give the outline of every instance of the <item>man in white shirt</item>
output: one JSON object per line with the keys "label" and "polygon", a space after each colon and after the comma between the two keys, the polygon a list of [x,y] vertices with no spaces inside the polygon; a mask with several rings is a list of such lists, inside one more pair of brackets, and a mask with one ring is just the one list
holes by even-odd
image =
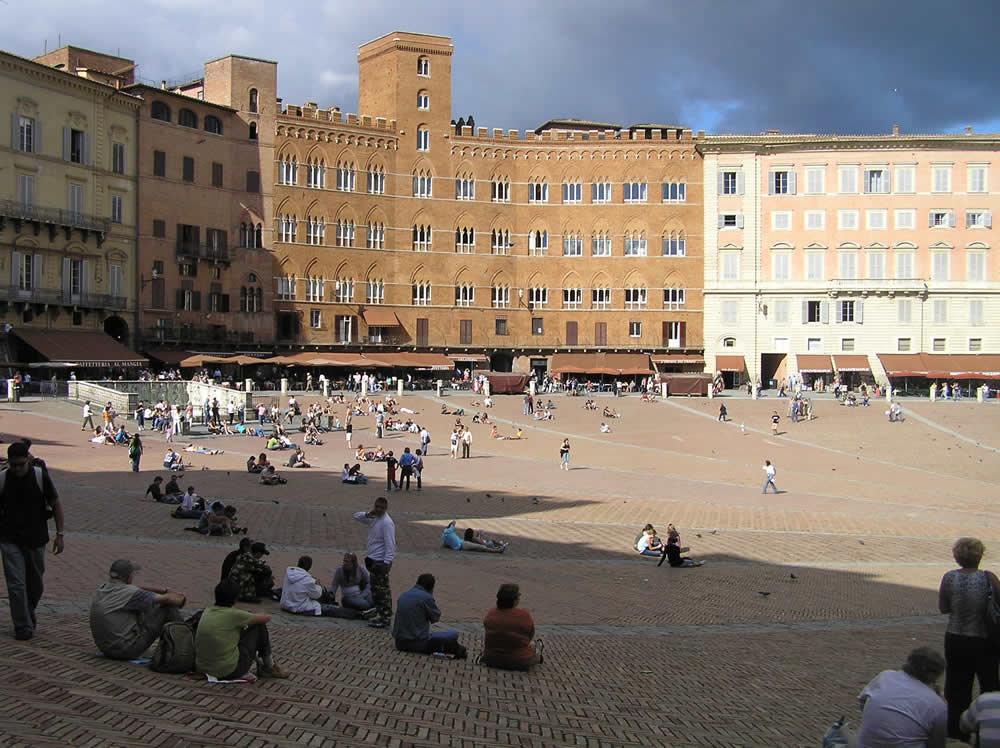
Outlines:
{"label": "man in white shirt", "polygon": [[470,458],[471,454],[471,450],[472,438],[471,429],[465,429],[462,435],[462,458]]}
{"label": "man in white shirt", "polygon": [[422,454],[426,456],[429,453],[427,448],[430,442],[430,436],[429,431],[425,428],[421,428],[419,436],[420,443],[420,447]]}
{"label": "man in white shirt", "polygon": [[779,493],[774,480],[776,475],[776,469],[769,460],[765,460],[765,464],[763,468],[766,476],[765,482],[762,493],[766,494],[768,486],[769,486],[773,489],[775,494]]}
{"label": "man in white shirt", "polygon": [[925,647],[913,650],[901,670],[888,670],[881,673],[866,686],[859,696],[859,703],[863,710],[862,724],[856,740],[859,746],[925,746],[929,748],[944,748],[947,741],[947,707],[934,685],[945,669],[945,659],[934,650]]}
{"label": "man in white shirt", "polygon": [[321,602],[321,600],[327,598],[326,591],[309,573],[313,563],[310,556],[301,556],[296,566],[287,567],[282,586],[280,608],[288,613],[353,619],[362,617],[362,611]]}
{"label": "man in white shirt", "polygon": [[85,430],[89,424],[89,428],[92,432],[95,428],[93,420],[92,411],[89,399],[84,404],[82,410],[83,422],[82,420],[81,431]]}
{"label": "man in white shirt", "polygon": [[392,601],[389,576],[396,549],[394,523],[387,511],[388,503],[386,497],[377,497],[373,509],[367,512],[358,512],[353,515],[354,519],[368,525],[369,529],[367,542],[365,564],[370,573],[373,602],[379,617],[369,624],[376,628],[386,628],[392,619]]}

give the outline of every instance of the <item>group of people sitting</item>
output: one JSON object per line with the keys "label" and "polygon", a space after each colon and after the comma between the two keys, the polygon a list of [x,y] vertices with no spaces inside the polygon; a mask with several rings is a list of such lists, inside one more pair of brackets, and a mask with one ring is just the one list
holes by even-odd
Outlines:
{"label": "group of people sitting", "polygon": [[494,423],[491,430],[490,438],[498,440],[519,440],[523,438],[523,432],[522,427],[518,426],[514,435],[512,436],[499,434],[497,427]]}
{"label": "group of people sitting", "polygon": [[672,568],[688,568],[704,565],[704,561],[692,559],[681,554],[689,552],[690,548],[681,546],[680,535],[675,526],[669,522],[667,526],[667,541],[665,545],[653,525],[647,523],[634,541],[634,548],[640,555],[656,557],[660,559],[658,566],[666,560]]}
{"label": "group of people sitting", "polygon": [[124,424],[119,424],[116,429],[111,423],[105,423],[103,427],[95,427],[92,436],[89,440],[91,443],[112,446],[127,446],[132,436],[126,430]]}
{"label": "group of people sitting", "polygon": [[508,542],[486,536],[482,530],[475,530],[470,527],[460,534],[456,526],[456,521],[452,520],[446,527],[441,536],[442,546],[455,550],[495,553],[503,553],[509,546]]}
{"label": "group of people sitting", "polygon": [[[287,480],[278,474],[274,465],[268,461],[266,454],[262,452],[255,459],[252,455],[247,461],[247,469],[248,473],[259,475],[259,483],[263,485],[278,485],[287,483]],[[296,458],[296,465],[298,464],[297,459],[294,453],[291,458]],[[309,467],[306,463],[305,467]],[[302,450],[297,450],[297,453]]]}

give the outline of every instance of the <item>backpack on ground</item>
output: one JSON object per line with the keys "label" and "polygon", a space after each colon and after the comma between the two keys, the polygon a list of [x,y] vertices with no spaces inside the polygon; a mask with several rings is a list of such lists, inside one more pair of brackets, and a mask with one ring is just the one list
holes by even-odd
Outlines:
{"label": "backpack on ground", "polygon": [[150,669],[156,672],[184,674],[193,671],[195,667],[195,630],[188,622],[166,622],[151,655]]}

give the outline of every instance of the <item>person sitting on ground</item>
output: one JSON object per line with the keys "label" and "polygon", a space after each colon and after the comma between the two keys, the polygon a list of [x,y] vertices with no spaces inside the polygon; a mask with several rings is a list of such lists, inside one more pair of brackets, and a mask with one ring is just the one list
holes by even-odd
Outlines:
{"label": "person sitting on ground", "polygon": [[225,515],[225,505],[220,501],[214,501],[207,510],[202,513],[197,526],[185,529],[192,530],[204,535],[219,536],[227,536],[235,533],[231,520]]}
{"label": "person sitting on ground", "polygon": [[[1000,692],[994,691],[980,694],[960,718],[960,731],[965,737],[966,742],[976,745],[980,748],[997,748],[1000,744],[1000,721]],[[973,738],[979,741],[974,743]]]}
{"label": "person sitting on ground", "polygon": [[491,396],[486,396],[483,401],[483,407],[487,408],[491,408],[494,404],[492,399]]}
{"label": "person sitting on ground", "polygon": [[274,663],[269,633],[265,625],[270,622],[270,616],[260,613],[256,614],[233,607],[239,596],[239,586],[229,578],[215,586],[215,605],[206,608],[199,622],[195,638],[196,666],[199,671],[221,680],[245,679],[258,656],[257,673],[258,677],[287,678],[290,673]]}
{"label": "person sitting on ground", "polygon": [[360,465],[349,466],[346,462],[343,468],[341,477],[342,483],[366,484],[368,482],[368,478],[361,472]]}
{"label": "person sitting on ground", "polygon": [[658,536],[656,531],[652,524],[647,524],[642,530],[640,535],[636,537],[635,546],[636,551],[642,555],[662,558],[666,552],[666,548]]}
{"label": "person sitting on ground", "polygon": [[312,466],[305,460],[304,452],[300,448],[296,448],[294,453],[290,457],[287,464],[288,468],[308,468]]}
{"label": "person sitting on ground", "polygon": [[[687,557],[682,557],[682,552],[687,551],[687,548],[682,548],[679,543],[679,535],[669,535],[665,553],[665,556],[670,566],[676,568],[686,568],[704,565],[705,561],[697,561]],[[662,557],[660,563],[662,564],[663,560]]]}
{"label": "person sitting on ground", "polygon": [[[256,458],[251,455],[247,461],[247,472],[255,474],[262,472],[263,466],[258,463]],[[264,455],[260,456],[265,459]]]}
{"label": "person sitting on ground", "polygon": [[147,488],[143,498],[150,496],[154,501],[161,502],[163,501],[163,497],[162,486],[163,480],[162,476],[156,476],[151,484]]}
{"label": "person sitting on ground", "polygon": [[197,447],[192,443],[190,443],[184,447],[184,451],[187,452],[212,455],[223,454],[224,450],[214,449],[209,449],[199,445]]}
{"label": "person sitting on ground", "polygon": [[607,418],[620,418],[620,414],[615,410],[606,406],[605,406],[603,410],[603,416]]}
{"label": "person sitting on ground", "polygon": [[114,442],[120,445],[125,444],[129,441],[130,436],[126,431],[124,424],[120,424],[114,436]]}
{"label": "person sitting on ground", "polygon": [[455,519],[447,525],[441,536],[442,546],[455,550],[461,550],[463,541],[457,532]]}
{"label": "person sitting on ground", "polygon": [[[509,670],[526,671],[535,665],[543,663],[543,657],[532,645],[535,633],[533,618],[527,610],[519,608],[520,594],[518,585],[507,583],[500,586],[496,598],[496,607],[489,611],[483,621],[485,636],[482,662],[489,667]],[[540,647],[540,640],[535,643],[535,647]]]}
{"label": "person sitting on ground", "polygon": [[319,432],[316,426],[310,425],[308,428],[304,442],[307,444],[314,446],[319,446],[323,444],[323,440],[319,436]]}
{"label": "person sitting on ground", "polygon": [[168,501],[168,503],[180,503],[180,497],[182,496],[183,492],[178,483],[178,476],[175,474],[171,474],[170,478],[164,488],[164,493],[167,497],[176,496],[177,500],[173,502]]}
{"label": "person sitting on ground", "polygon": [[182,497],[181,503],[171,514],[172,517],[180,519],[200,519],[205,509],[205,502],[195,492],[193,486],[189,486],[187,491]]}
{"label": "person sitting on ground", "polygon": [[144,586],[133,584],[134,573],[141,568],[130,560],[118,559],[111,565],[108,580],[99,586],[91,599],[89,612],[90,628],[95,644],[106,657],[118,660],[132,660],[140,657],[159,637],[163,626],[168,622],[184,620],[179,609],[186,604],[186,595],[161,587]]}
{"label": "person sitting on ground", "polygon": [[551,399],[549,399],[546,404],[545,407],[546,410],[550,410],[555,409],[555,405]]}
{"label": "person sitting on ground", "polygon": [[229,552],[222,563],[220,581],[224,581],[228,578],[237,559],[242,553],[249,551],[254,541],[245,536],[240,540],[238,548]]}
{"label": "person sitting on ground", "polygon": [[263,485],[273,485],[286,484],[288,481],[279,475],[272,464],[268,464],[260,474],[259,483]]}
{"label": "person sitting on ground", "polygon": [[267,440],[265,449],[270,450],[278,450],[282,449],[282,445],[278,438],[276,434],[272,434],[272,436]]}
{"label": "person sitting on ground", "polygon": [[[280,595],[280,606],[283,611],[295,614],[353,619],[362,617],[361,611],[326,602],[330,597],[324,588],[310,574],[313,562],[310,556],[301,556],[296,566],[287,566]],[[373,608],[371,615],[376,614]]]}
{"label": "person sitting on ground", "polygon": [[183,460],[174,449],[168,449],[163,460],[163,465],[165,469],[180,471],[183,471],[185,468]]}
{"label": "person sitting on ground", "polygon": [[453,630],[430,633],[430,624],[440,621],[441,613],[433,596],[435,581],[433,574],[425,573],[419,576],[415,586],[401,595],[397,601],[397,608],[392,630],[396,648],[401,651],[429,654],[440,652],[453,655],[456,659],[466,659],[468,650],[458,643],[458,632]]}
{"label": "person sitting on ground", "polygon": [[602,422],[600,426],[600,432],[603,433],[611,433],[611,429],[606,423]]}
{"label": "person sitting on ground", "polygon": [[230,572],[230,579],[235,580],[239,586],[239,601],[257,603],[261,597],[268,597],[276,600],[280,599],[280,592],[275,590],[275,582],[272,571],[263,558],[270,553],[263,542],[254,542],[248,552],[241,553],[237,558]]}
{"label": "person sitting on ground", "polygon": [[[355,451],[355,459],[359,461],[368,461],[374,458],[366,456],[363,445],[359,445]],[[373,454],[370,451],[368,454],[369,455]]]}
{"label": "person sitting on ground", "polygon": [[334,573],[329,593],[330,598],[335,600],[338,589],[341,589],[341,606],[362,612],[362,617],[367,618],[374,617],[377,613],[373,602],[370,575],[365,566],[359,564],[356,554],[347,551],[343,558],[343,563]]}
{"label": "person sitting on ground", "polygon": [[936,683],[945,669],[945,659],[931,648],[923,647],[912,650],[901,670],[884,670],[862,690],[858,700],[863,712],[861,727],[857,735],[857,746],[921,745],[930,748],[944,748],[947,738],[947,705],[938,693]]}
{"label": "person sitting on ground", "polygon": [[298,449],[298,447],[295,443],[291,442],[290,438],[285,434],[278,435],[278,439],[281,445],[281,449]]}
{"label": "person sitting on ground", "polygon": [[374,452],[374,461],[385,461],[387,456],[386,452],[380,444]]}
{"label": "person sitting on ground", "polygon": [[500,438],[496,424],[493,424],[490,435],[490,438],[494,439],[498,439]]}

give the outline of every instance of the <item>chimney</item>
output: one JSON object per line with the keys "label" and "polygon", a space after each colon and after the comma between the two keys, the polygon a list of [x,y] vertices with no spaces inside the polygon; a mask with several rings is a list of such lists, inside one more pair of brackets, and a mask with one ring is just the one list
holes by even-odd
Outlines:
{"label": "chimney", "polygon": [[892,134],[895,135],[899,135],[900,133],[900,129],[898,124],[894,124],[892,128]]}
{"label": "chimney", "polygon": [[161,89],[165,90],[166,88],[166,80],[161,80]]}
{"label": "chimney", "polygon": [[974,132],[972,126],[966,126],[965,129],[965,133],[966,135],[970,135]]}

